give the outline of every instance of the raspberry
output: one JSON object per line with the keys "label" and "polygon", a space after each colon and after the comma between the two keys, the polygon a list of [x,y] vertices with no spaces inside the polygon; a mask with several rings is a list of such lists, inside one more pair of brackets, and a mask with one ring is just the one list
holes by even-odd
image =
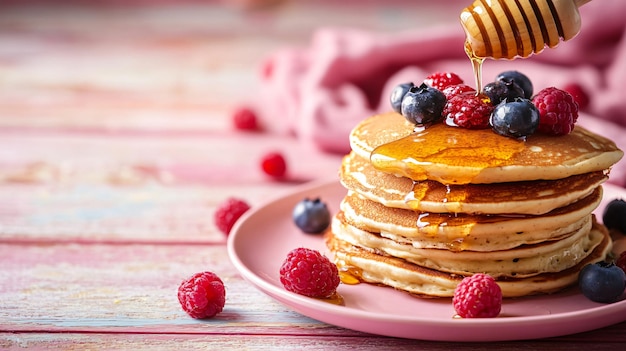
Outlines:
{"label": "raspberry", "polygon": [[587,92],[580,84],[576,83],[570,83],[563,88],[563,90],[569,93],[574,99],[578,105],[579,110],[585,110],[588,106],[590,102],[590,98]]}
{"label": "raspberry", "polygon": [[615,261],[615,265],[619,267],[626,273],[626,251],[623,251]]}
{"label": "raspberry", "polygon": [[231,232],[230,231],[235,223],[250,207],[246,202],[240,199],[234,198],[229,198],[219,205],[214,215],[214,221],[219,230],[227,235]]}
{"label": "raspberry", "polygon": [[550,87],[542,90],[532,99],[533,102],[540,112],[540,122],[537,130],[541,133],[553,135],[565,135],[570,133],[573,129],[578,117],[578,106],[571,94],[554,87]]}
{"label": "raspberry", "polygon": [[271,152],[262,157],[261,162],[261,167],[264,172],[268,175],[275,178],[279,178],[283,177],[286,173],[287,167],[286,162],[284,158],[280,153],[276,152]]}
{"label": "raspberry", "polygon": [[459,283],[454,292],[453,301],[454,308],[458,315],[464,318],[490,318],[498,316],[501,310],[502,300],[502,294],[501,289],[496,282],[494,278],[486,274],[478,273],[470,277],[466,277]]}
{"label": "raspberry", "polygon": [[215,274],[211,272],[201,272],[193,275],[182,282],[178,289],[178,299],[184,311],[188,313],[191,317],[197,319],[210,318],[223,311],[225,303],[225,288],[221,279]]}
{"label": "raspberry", "polygon": [[457,126],[470,129],[484,129],[489,127],[489,119],[494,107],[490,102],[489,98],[483,95],[477,95],[471,92],[466,92],[453,97],[446,103],[442,114],[446,118],[445,123],[451,126]]}
{"label": "raspberry", "polygon": [[441,91],[445,88],[451,85],[455,85],[465,83],[457,74],[449,72],[441,73],[443,72],[438,72],[430,75],[425,78],[424,82],[429,86],[435,88]]}
{"label": "raspberry", "polygon": [[254,131],[259,129],[257,121],[257,117],[255,113],[250,108],[242,107],[238,109],[233,113],[233,122],[236,129],[241,130]]}
{"label": "raspberry", "polygon": [[475,89],[468,85],[464,84],[456,84],[454,85],[450,85],[444,88],[442,91],[448,101],[449,100],[455,96],[465,92],[471,92],[475,93]]}
{"label": "raspberry", "polygon": [[335,293],[340,281],[337,267],[326,257],[318,251],[305,248],[296,248],[289,252],[285,260],[280,268],[280,280],[286,290],[305,296],[319,298],[326,298],[331,296]]}

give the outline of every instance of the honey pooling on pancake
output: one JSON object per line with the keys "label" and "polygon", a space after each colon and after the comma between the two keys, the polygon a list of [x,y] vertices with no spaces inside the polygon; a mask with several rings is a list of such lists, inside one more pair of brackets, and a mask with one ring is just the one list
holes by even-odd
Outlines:
{"label": "honey pooling on pancake", "polygon": [[[432,179],[447,184],[462,184],[471,183],[475,177],[485,168],[494,168],[508,165],[510,160],[518,153],[524,150],[524,142],[500,136],[488,130],[478,130],[460,134],[458,129],[441,124],[437,124],[423,130],[402,138],[379,146],[372,151],[370,159],[375,168],[385,172],[400,174],[414,180]],[[427,170],[431,164],[444,164],[450,166],[463,166],[467,171],[462,174],[456,174],[454,178],[450,178],[435,174]]]}

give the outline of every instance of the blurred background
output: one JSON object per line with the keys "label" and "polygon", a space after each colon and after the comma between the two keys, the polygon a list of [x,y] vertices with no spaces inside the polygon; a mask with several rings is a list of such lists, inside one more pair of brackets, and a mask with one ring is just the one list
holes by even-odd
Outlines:
{"label": "blurred background", "polygon": [[[165,0],[69,0],[65,1],[25,0],[3,0],[0,6],[0,126],[43,128],[48,127],[125,129],[140,125],[143,129],[147,118],[155,129],[166,123],[169,130],[205,130],[224,126],[228,119],[212,118],[206,114],[228,114],[233,106],[255,94],[245,88],[256,83],[261,58],[284,46],[307,46],[315,29],[326,26],[359,28],[379,32],[390,32],[457,21],[460,1],[403,1],[257,0],[210,1],[206,0],[169,1]],[[170,123],[170,109],[176,109],[176,123]],[[53,116],[45,112],[55,109]]]}

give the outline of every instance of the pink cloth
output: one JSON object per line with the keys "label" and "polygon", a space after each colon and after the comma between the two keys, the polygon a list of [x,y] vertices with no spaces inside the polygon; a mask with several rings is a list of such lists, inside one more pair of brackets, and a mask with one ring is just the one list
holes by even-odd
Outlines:
{"label": "pink cloth", "polygon": [[[286,48],[272,54],[261,66],[261,97],[255,107],[264,124],[277,132],[289,132],[327,152],[344,153],[349,152],[348,133],[359,121],[375,113],[391,109],[388,99],[391,90],[396,84],[408,81],[419,82],[434,71],[448,71],[458,73],[469,85],[474,86],[472,69],[463,49],[465,37],[460,25],[382,35],[351,29],[322,28],[315,33],[308,48]],[[615,141],[621,149],[626,150],[626,24],[623,18],[626,13],[626,0],[597,0],[581,7],[582,29],[578,36],[569,41],[560,43],[556,49],[547,49],[529,59],[503,60],[486,60],[483,66],[483,82],[488,83],[501,71],[518,70],[529,76],[536,91],[549,86],[562,87],[571,82],[578,82],[590,95],[591,104],[579,119],[579,123]],[[622,159],[612,170],[611,182],[626,186],[626,160]]]}

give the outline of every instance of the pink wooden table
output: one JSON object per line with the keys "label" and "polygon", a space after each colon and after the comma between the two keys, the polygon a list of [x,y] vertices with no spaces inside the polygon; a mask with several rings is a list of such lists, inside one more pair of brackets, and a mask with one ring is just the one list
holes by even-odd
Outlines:
{"label": "pink wooden table", "polygon": [[[242,133],[232,129],[230,115],[254,80],[258,58],[279,47],[306,43],[314,28],[322,24],[345,25],[381,30],[395,30],[456,17],[440,9],[418,12],[419,4],[363,2],[357,12],[353,5],[299,1],[270,12],[244,12],[209,2],[196,1],[182,5],[132,6],[79,6],[80,0],[64,5],[0,6],[0,348],[93,349],[286,350],[383,349],[387,350],[452,349],[617,349],[626,342],[626,323],[586,333],[543,340],[483,344],[415,341],[374,336],[325,324],[296,313],[258,291],[238,274],[227,255],[225,238],[214,226],[212,217],[215,206],[229,196],[243,197],[254,206],[291,190],[303,182],[335,177],[341,156],[323,154],[289,137],[258,133]],[[203,321],[190,319],[180,307],[175,292],[183,278],[203,270],[213,270],[225,280],[228,290],[227,306],[219,318]],[[289,163],[291,181],[275,182],[260,173],[258,161],[262,154],[275,149],[284,153]],[[414,20],[419,12],[423,21]]]}

